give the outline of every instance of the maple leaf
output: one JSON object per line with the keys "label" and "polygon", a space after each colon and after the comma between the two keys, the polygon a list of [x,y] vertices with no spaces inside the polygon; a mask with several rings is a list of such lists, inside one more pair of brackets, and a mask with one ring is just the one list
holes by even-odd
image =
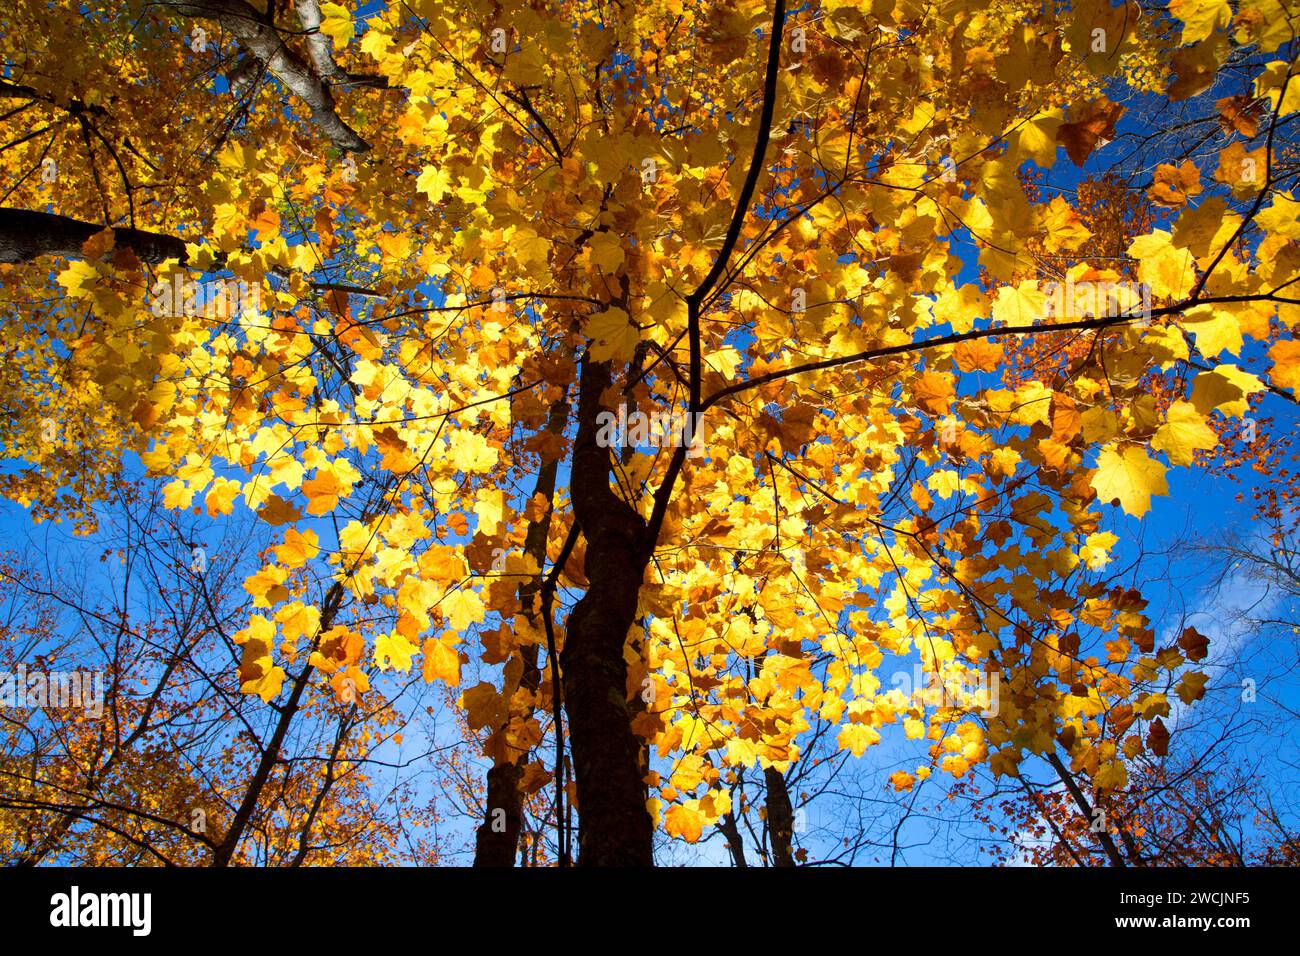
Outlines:
{"label": "maple leaf", "polygon": [[[611,274],[623,263],[625,256],[621,243],[617,236],[612,233],[603,231],[598,233],[591,239],[590,250],[591,263],[603,271]],[[589,331],[589,335],[594,334]]]}
{"label": "maple leaf", "polygon": [[1190,160],[1186,160],[1179,166],[1164,164],[1158,165],[1149,193],[1153,201],[1168,208],[1179,208],[1186,204],[1189,197],[1197,195],[1203,191],[1199,181],[1199,170]]}
{"label": "maple leaf", "polygon": [[208,515],[212,517],[231,514],[233,510],[233,499],[240,489],[240,484],[236,481],[220,477],[215,479],[205,498],[205,504]]}
{"label": "maple leaf", "polygon": [[1194,662],[1204,660],[1208,653],[1209,639],[1198,631],[1195,627],[1188,626],[1183,631],[1178,640],[1178,645],[1186,652],[1188,659]]}
{"label": "maple leaf", "polygon": [[1207,415],[1215,409],[1229,415],[1244,415],[1248,407],[1247,396],[1264,387],[1257,377],[1240,369],[1234,365],[1225,363],[1212,370],[1199,373],[1194,380],[1190,401],[1197,411]]}
{"label": "maple leaf", "polygon": [[376,664],[381,670],[386,670],[391,667],[401,672],[409,671],[412,663],[412,659],[417,647],[400,634],[382,634],[376,641],[374,652]]}
{"label": "maple leaf", "polygon": [[1226,26],[1232,17],[1232,11],[1228,0],[1170,0],[1169,12],[1184,23],[1181,38],[1183,44],[1194,43],[1208,38],[1215,30]]}
{"label": "maple leaf", "polygon": [[1205,685],[1208,679],[1208,675],[1198,672],[1193,672],[1183,676],[1176,688],[1176,692],[1183,703],[1189,705],[1203,697],[1205,692]]}
{"label": "maple leaf", "polygon": [[315,556],[320,551],[317,534],[309,529],[301,533],[291,528],[286,533],[284,543],[275,548],[276,557],[278,562],[288,568],[297,568]]}
{"label": "maple leaf", "polygon": [[1165,422],[1160,426],[1151,442],[1151,447],[1164,452],[1173,465],[1189,465],[1194,461],[1196,451],[1214,449],[1218,444],[1218,436],[1206,423],[1204,418],[1190,402],[1176,401],[1168,409]]}
{"label": "maple leaf", "polygon": [[322,2],[320,6],[322,20],[319,28],[320,32],[332,38],[336,43],[346,44],[355,37],[355,30],[350,12],[340,4],[332,2]]}
{"label": "maple leaf", "polygon": [[461,704],[465,708],[470,727],[474,729],[498,726],[504,718],[506,711],[506,704],[491,683],[481,682],[473,687],[466,690],[461,696]]}
{"label": "maple leaf", "polygon": [[1047,295],[1039,289],[1038,284],[1032,281],[1025,281],[1015,287],[1007,286],[1000,288],[993,306],[993,318],[999,322],[1009,325],[1022,326],[1041,320],[1046,316]]}
{"label": "maple leaf", "polygon": [[991,372],[996,371],[1003,358],[1004,353],[1001,345],[988,339],[979,339],[959,343],[954,350],[954,358],[962,372],[982,371]]}
{"label": "maple leaf", "polygon": [[1130,445],[1119,449],[1112,443],[1103,448],[1099,457],[1097,470],[1090,482],[1102,501],[1118,500],[1125,513],[1141,518],[1149,509],[1151,495],[1167,495],[1168,489],[1165,479],[1165,466],[1151,459],[1142,448]]}
{"label": "maple leaf", "polygon": [[613,307],[588,318],[585,327],[586,334],[594,340],[591,350],[591,356],[594,361],[626,361],[631,358],[640,339],[640,333],[632,324],[626,311],[617,307]]}
{"label": "maple leaf", "polygon": [[904,771],[897,771],[891,775],[889,779],[896,792],[910,791],[915,783],[915,777],[911,774]]}
{"label": "maple leaf", "polygon": [[242,693],[259,696],[264,702],[268,703],[280,694],[287,673],[272,661],[269,646],[257,641],[245,642],[239,673]]}
{"label": "maple leaf", "polygon": [[1091,153],[1098,148],[1107,144],[1115,138],[1115,125],[1126,110],[1122,105],[1113,103],[1104,96],[1085,104],[1081,109],[1072,109],[1070,114],[1078,116],[1070,122],[1062,123],[1057,131],[1057,139],[1065,147],[1067,154],[1076,165],[1082,167]]}
{"label": "maple leaf", "polygon": [[267,499],[265,505],[257,512],[260,518],[270,524],[277,526],[301,519],[301,513],[291,503],[277,495],[272,494]]}
{"label": "maple leaf", "polygon": [[1219,114],[1219,124],[1226,134],[1239,133],[1248,139],[1254,138],[1258,134],[1260,106],[1253,97],[1241,95],[1222,98],[1216,101],[1215,107]]}
{"label": "maple leaf", "polygon": [[665,830],[669,835],[681,838],[690,843],[695,843],[702,837],[704,818],[700,811],[694,807],[679,804],[675,804],[669,808],[664,817]]}
{"label": "maple leaf", "polygon": [[253,607],[269,607],[274,604],[288,599],[289,593],[284,583],[288,575],[287,569],[276,565],[268,565],[244,581],[244,589],[254,597]]}
{"label": "maple leaf", "polygon": [[432,203],[440,203],[450,189],[451,183],[450,174],[444,167],[426,166],[421,172],[417,179],[416,186],[417,190],[426,194]]}
{"label": "maple leaf", "polygon": [[1300,391],[1300,339],[1286,339],[1274,343],[1268,353],[1273,365],[1269,374],[1272,382],[1279,387]]}
{"label": "maple leaf", "polygon": [[1149,730],[1146,743],[1151,752],[1157,756],[1167,756],[1170,735],[1162,720],[1158,716],[1152,722]]}
{"label": "maple leaf", "polygon": [[422,678],[427,682],[441,680],[451,687],[459,686],[460,679],[460,659],[455,649],[443,640],[430,638],[423,643]]}
{"label": "maple leaf", "polygon": [[302,482],[302,489],[309,501],[306,513],[318,516],[328,514],[337,507],[342,488],[334,471],[322,468],[312,478]]}
{"label": "maple leaf", "polygon": [[849,751],[856,757],[861,757],[868,747],[873,746],[880,741],[880,734],[875,728],[862,724],[846,724],[841,729],[837,737],[837,742],[840,748]]}

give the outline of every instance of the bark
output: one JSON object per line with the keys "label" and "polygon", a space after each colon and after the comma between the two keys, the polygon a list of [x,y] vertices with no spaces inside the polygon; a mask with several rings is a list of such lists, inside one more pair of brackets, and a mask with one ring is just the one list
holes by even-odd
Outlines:
{"label": "bark", "polygon": [[327,81],[341,82],[347,80],[347,75],[333,59],[332,43],[330,37],[320,32],[322,14],[317,0],[295,0],[295,8],[306,34],[304,39],[308,54],[318,76]]}
{"label": "bark", "polygon": [[[73,258],[82,257],[81,247],[88,238],[103,230],[104,226],[54,214],[0,206],[0,263],[13,264],[26,262],[44,255],[58,255]],[[155,264],[171,258],[186,262],[185,242],[177,237],[135,229],[119,227],[113,229],[116,248],[130,248],[142,262]]]}
{"label": "bark", "polygon": [[[514,760],[494,765],[486,774],[487,793],[485,801],[486,811],[484,822],[477,828],[474,867],[510,868],[514,865],[523,819],[519,785],[522,774],[522,765]],[[503,811],[504,825],[500,830],[494,829],[498,810]]]}
{"label": "bark", "polygon": [[[236,38],[247,51],[261,61],[286,89],[305,103],[311,111],[312,122],[343,152],[366,152],[371,147],[339,117],[332,97],[322,78],[316,74],[300,56],[285,44],[279,33],[258,10],[244,0],[160,0],[184,16],[210,19],[218,23]],[[316,36],[328,43],[327,38]]]}
{"label": "bark", "polygon": [[[1074,776],[1054,752],[1047,756],[1048,761],[1053,767],[1085,819],[1090,825],[1093,818],[1093,809],[1075,780]],[[1125,867],[1126,863],[1109,833],[1105,829],[1095,834],[1112,866]]]}
{"label": "bark", "polygon": [[263,751],[257,767],[229,828],[221,842],[215,848],[211,865],[215,867],[225,867],[229,865],[248,826],[272,771],[279,760],[284,741],[294,717],[299,710],[302,696],[315,669],[308,663],[295,681],[289,700],[280,711],[272,737]]}
{"label": "bark", "polygon": [[[487,775],[486,814],[476,833],[475,867],[509,867],[514,865],[523,820],[522,797],[519,786],[526,753],[521,753],[502,763],[492,766]],[[529,523],[524,544],[524,553],[533,557],[539,570],[537,575],[523,583],[518,590],[522,611],[535,628],[536,616],[532,609],[534,599],[541,588],[552,510],[549,506],[543,517]],[[540,685],[537,645],[515,651],[524,659],[520,686],[535,693]],[[541,494],[549,500],[553,498],[559,461],[547,461],[540,467],[533,494]],[[568,403],[562,399],[551,406],[547,430],[555,434],[561,434],[568,419]],[[498,808],[504,812],[504,829],[496,830],[493,826],[495,812]]]}
{"label": "bark", "polygon": [[[83,258],[82,245],[86,239],[108,227],[55,214],[0,206],[0,263],[11,264],[23,263],[45,255],[55,255],[70,258]],[[114,248],[128,248],[143,262],[153,264],[172,258],[184,265],[189,262],[185,241],[175,236],[126,227],[112,227],[115,239]],[[385,298],[376,290],[343,283],[311,281],[311,288],[317,292],[335,291],[373,298]],[[227,261],[225,252],[215,251],[212,263],[204,271],[215,271],[224,267]],[[276,275],[287,276],[286,272],[274,271]]]}
{"label": "bark", "polygon": [[792,850],[793,830],[794,821],[792,804],[783,774],[772,766],[764,769],[766,788],[766,806],[768,829],[772,845],[774,866],[779,867],[792,867],[796,865]]}
{"label": "bark", "polygon": [[[578,435],[573,456],[572,495],[576,520],[587,542],[586,573],[591,586],[572,611],[561,661],[579,808],[579,866],[653,866],[652,823],[646,808],[639,738],[632,732],[626,697],[625,641],[636,611],[638,593],[685,459],[686,448],[676,448],[655,499],[649,523],[610,489],[610,452],[596,444],[596,421],[601,393],[612,383],[608,364],[584,361],[581,374]],[[737,242],[761,171],[771,129],[778,83],[785,0],[775,0],[764,78],[764,92],[754,153],[722,247],[708,275],[687,298],[690,359],[689,412],[694,417],[706,410],[702,398],[703,362],[700,323],[707,296],[722,279]]]}
{"label": "bark", "polygon": [[641,742],[632,729],[626,691],[627,669],[623,648],[634,617],[645,566],[645,521],[610,488],[610,452],[596,443],[600,395],[612,382],[609,364],[584,361],[581,370],[578,432],[574,449],[571,487],[575,516],[587,543],[585,571],[590,587],[569,616],[561,661],[564,698],[569,721],[579,816],[579,866],[653,866],[651,819],[646,807],[646,788],[640,769]]}
{"label": "bark", "polygon": [[732,857],[734,864],[737,868],[748,868],[742,836],[734,813],[726,813],[719,822],[719,827],[727,840],[727,848]]}

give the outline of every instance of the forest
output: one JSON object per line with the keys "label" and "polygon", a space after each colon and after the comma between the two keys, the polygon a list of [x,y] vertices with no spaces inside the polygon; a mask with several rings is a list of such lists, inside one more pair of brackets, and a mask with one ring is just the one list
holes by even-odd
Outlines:
{"label": "forest", "polygon": [[8,867],[1102,867],[1280,867],[1300,862],[1300,116],[1300,12],[1285,0],[63,0],[7,0],[0,15],[0,863]]}

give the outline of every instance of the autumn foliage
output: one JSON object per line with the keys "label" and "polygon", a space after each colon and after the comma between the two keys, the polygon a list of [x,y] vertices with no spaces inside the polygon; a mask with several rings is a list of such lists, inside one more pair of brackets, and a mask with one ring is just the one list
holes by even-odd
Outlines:
{"label": "autumn foliage", "polygon": [[[1208,778],[1176,769],[1180,712],[1200,706],[1209,678],[1205,635],[1164,622],[1128,569],[1154,508],[1193,470],[1241,482],[1261,518],[1291,529],[1297,488],[1289,434],[1300,377],[1300,202],[1296,190],[1296,16],[1276,0],[1137,2],[668,0],[630,4],[181,0],[95,5],[14,0],[1,15],[0,289],[7,327],[0,376],[1,493],[31,522],[58,521],[98,542],[131,513],[110,564],[141,562],[151,534],[170,542],[145,606],[129,584],[99,621],[124,642],[108,660],[112,720],[47,728],[59,745],[34,764],[18,727],[0,734],[0,853],[34,860],[282,864],[391,861],[414,827],[409,860],[436,861],[434,792],[463,812],[480,864],[644,865],[719,834],[735,863],[811,863],[800,814],[860,760],[870,793],[909,806],[917,787],[988,785],[1008,800],[993,827],[1056,832],[1040,863],[1233,862],[1223,848],[1149,812],[1140,794],[1177,782],[1189,809],[1214,803]],[[40,586],[13,558],[0,583],[33,611],[0,623],[8,655],[28,641],[51,669],[86,649],[65,617],[84,602],[64,581]],[[436,708],[443,719],[415,761],[396,744]],[[620,414],[661,424],[629,439],[601,427]],[[200,840],[186,821],[203,801],[221,808]],[[699,454],[683,442],[682,420],[699,421]],[[1125,823],[1092,828],[1097,806]]]}

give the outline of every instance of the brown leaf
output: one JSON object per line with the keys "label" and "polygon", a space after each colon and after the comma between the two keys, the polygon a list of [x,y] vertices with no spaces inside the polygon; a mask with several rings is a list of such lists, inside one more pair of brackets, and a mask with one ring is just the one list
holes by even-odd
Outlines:
{"label": "brown leaf", "polygon": [[1178,640],[1178,645],[1185,652],[1188,659],[1196,663],[1206,658],[1209,643],[1209,639],[1195,628],[1190,626],[1185,628]]}
{"label": "brown leaf", "polygon": [[1160,718],[1156,717],[1151,724],[1146,743],[1151,752],[1158,756],[1167,756],[1170,734]]}
{"label": "brown leaf", "polygon": [[1122,105],[1111,103],[1105,96],[1086,104],[1078,113],[1078,117],[1071,122],[1061,124],[1057,132],[1057,139],[1065,148],[1070,159],[1081,167],[1092,152],[1110,142],[1114,137],[1116,123],[1126,110]]}
{"label": "brown leaf", "polygon": [[1247,138],[1254,138],[1258,133],[1259,121],[1261,110],[1259,102],[1252,97],[1243,95],[1220,98],[1215,105],[1219,113],[1219,123],[1225,134],[1239,133]]}
{"label": "brown leaf", "polygon": [[1188,159],[1178,167],[1168,164],[1159,164],[1149,194],[1153,202],[1167,208],[1178,208],[1186,204],[1189,198],[1203,192],[1199,180],[1199,169]]}
{"label": "brown leaf", "polygon": [[114,248],[116,236],[113,229],[108,226],[88,237],[82,245],[81,250],[84,257],[88,260],[98,259]]}

